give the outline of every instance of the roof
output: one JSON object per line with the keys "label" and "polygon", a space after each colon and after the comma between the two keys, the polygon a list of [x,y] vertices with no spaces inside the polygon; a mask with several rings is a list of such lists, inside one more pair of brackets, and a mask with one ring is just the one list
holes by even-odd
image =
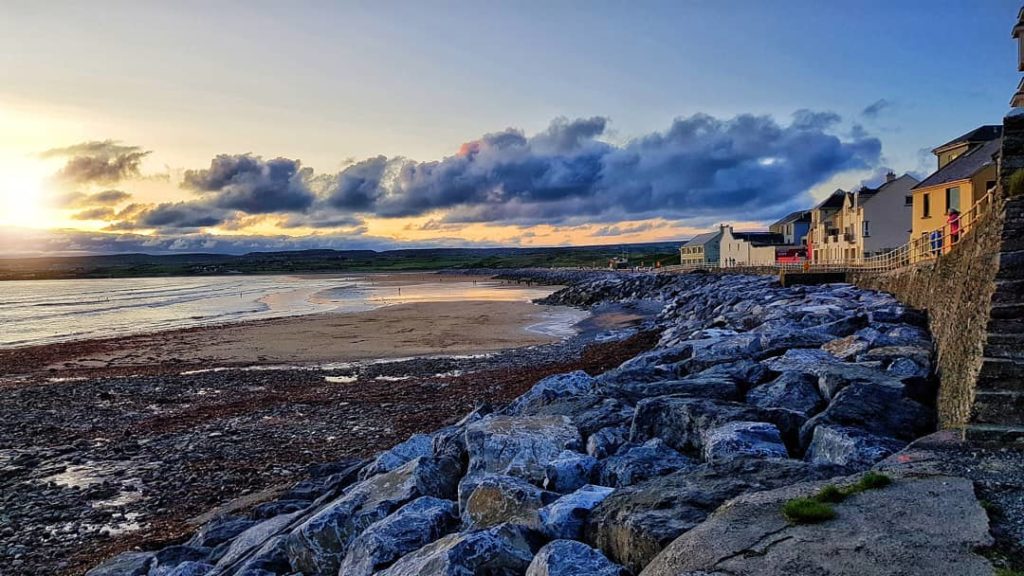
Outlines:
{"label": "roof", "polygon": [[893,179],[893,180],[884,182],[878,187],[873,189],[869,188],[862,188],[860,192],[860,203],[863,204],[872,198],[879,195],[889,187],[904,179],[908,179],[912,181],[911,189],[920,182],[915,178],[908,174],[904,174],[901,176]]}
{"label": "roof", "polygon": [[939,151],[952,147],[969,143],[977,143],[988,142],[1002,137],[1002,125],[984,125],[977,128],[933,149],[933,153]]}
{"label": "roof", "polygon": [[784,235],[770,232],[732,232],[733,237],[750,243],[755,246],[766,246],[785,245]]}
{"label": "roof", "polygon": [[777,226],[801,221],[805,221],[809,222],[811,219],[810,211],[806,210],[801,210],[792,213],[775,222],[770,226]]}
{"label": "roof", "polygon": [[713,240],[722,233],[720,231],[710,232],[698,235],[683,244],[682,247],[699,246],[704,245]]}
{"label": "roof", "polygon": [[814,207],[814,209],[825,209],[827,208],[838,209],[842,208],[847,193],[840,189],[836,189],[831,195],[827,197]]}
{"label": "roof", "polygon": [[930,187],[946,183],[970,178],[983,168],[987,167],[994,162],[993,156],[999,152],[1001,145],[1001,139],[994,139],[983,145],[967,152],[959,156],[915,186],[914,190]]}

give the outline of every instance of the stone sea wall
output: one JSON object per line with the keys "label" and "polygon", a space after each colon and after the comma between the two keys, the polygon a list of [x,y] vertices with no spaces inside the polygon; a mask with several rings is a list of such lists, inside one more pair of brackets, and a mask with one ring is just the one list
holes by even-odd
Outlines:
{"label": "stone sea wall", "polygon": [[[307,576],[548,575],[655,575],[719,573],[719,563],[730,558],[729,574],[769,574],[745,558],[769,565],[799,556],[799,549],[780,547],[750,555],[744,551],[786,527],[780,508],[785,499],[819,489],[827,482],[846,483],[936,427],[932,345],[925,316],[888,295],[845,285],[780,287],[773,278],[736,275],[643,275],[576,272],[547,280],[573,284],[547,298],[548,303],[588,307],[612,301],[645,300],[663,306],[655,324],[662,335],[657,346],[600,375],[575,372],[545,378],[508,406],[482,406],[455,423],[429,434],[419,434],[366,462],[348,461],[322,467],[323,473],[298,484],[280,499],[257,506],[248,515],[216,518],[183,544],[159,550],[125,553],[90,571],[89,575],[248,576],[303,574]],[[856,549],[825,546],[839,567],[875,554],[885,564],[892,564],[888,549],[901,549],[900,562],[908,574],[932,574],[937,564],[963,566],[962,574],[983,574],[991,566],[974,551],[989,541],[984,513],[962,481],[939,494],[934,487],[953,483],[899,477],[890,493],[913,503],[928,495],[935,506],[918,509],[919,525],[902,527],[908,541],[872,538],[878,523],[858,520],[881,515],[898,525],[902,517],[883,493],[845,505],[840,512],[851,521],[831,524],[837,540],[864,542]],[[681,550],[712,548],[704,538],[723,529],[729,533],[740,527],[753,543],[731,540],[718,556],[681,561]],[[756,507],[760,520],[728,516],[731,502],[756,493],[772,494],[772,505]],[[922,541],[917,529],[930,524],[957,527]],[[949,516],[933,523],[932,507]]]}

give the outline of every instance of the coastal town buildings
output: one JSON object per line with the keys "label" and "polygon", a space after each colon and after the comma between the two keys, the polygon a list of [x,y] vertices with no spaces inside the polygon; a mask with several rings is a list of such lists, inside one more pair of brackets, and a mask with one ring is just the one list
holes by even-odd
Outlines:
{"label": "coastal town buildings", "polygon": [[[912,191],[912,222],[910,239],[919,245],[932,246],[931,235],[946,224],[950,209],[962,213],[970,208],[996,185],[997,166],[995,158],[1001,147],[1002,125],[985,125],[971,131],[932,150],[937,159],[937,170],[914,187]],[[911,253],[916,260],[940,252],[938,245],[934,250],[915,250]],[[950,244],[939,239],[942,250],[949,250]]]}
{"label": "coastal town buildings", "polygon": [[811,209],[811,223],[807,238],[807,258],[814,263],[837,262],[843,258],[842,250],[838,238],[841,228],[840,215],[846,200],[846,192],[839,188]]}
{"label": "coastal town buildings", "polygon": [[735,232],[731,226],[726,225],[721,228],[720,254],[719,265],[723,267],[760,266],[770,266],[776,263],[779,250],[787,254],[793,246],[786,246],[784,235],[771,232]]}
{"label": "coastal town buildings", "polygon": [[811,221],[811,210],[800,210],[792,213],[775,222],[769,226],[769,231],[773,233],[782,234],[784,238],[784,243],[792,245],[804,245],[807,233],[809,232]]}
{"label": "coastal town buildings", "polygon": [[725,226],[719,226],[719,230],[698,235],[683,244],[680,248],[680,262],[683,266],[694,267],[713,265],[718,265],[720,257],[720,244]]}

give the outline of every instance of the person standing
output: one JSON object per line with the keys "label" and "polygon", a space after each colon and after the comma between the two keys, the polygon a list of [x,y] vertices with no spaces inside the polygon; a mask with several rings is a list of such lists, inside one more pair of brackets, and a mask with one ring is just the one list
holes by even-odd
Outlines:
{"label": "person standing", "polygon": [[960,235],[960,213],[955,209],[950,208],[947,212],[947,223],[950,241],[950,247],[958,243]]}

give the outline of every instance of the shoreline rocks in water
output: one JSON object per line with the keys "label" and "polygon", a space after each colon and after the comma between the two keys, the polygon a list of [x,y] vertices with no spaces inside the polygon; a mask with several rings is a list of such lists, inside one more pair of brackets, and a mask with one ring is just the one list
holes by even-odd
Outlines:
{"label": "shoreline rocks in water", "polygon": [[[836,545],[849,561],[804,566],[792,560],[800,551],[767,539],[771,529],[791,530],[793,541],[811,541],[812,530],[789,527],[778,509],[786,498],[866,470],[935,426],[929,337],[918,316],[889,296],[843,285],[780,287],[768,277],[526,271],[511,274],[516,278],[571,285],[545,299],[547,303],[590,306],[613,302],[648,302],[663,308],[654,323],[662,333],[657,346],[595,377],[575,372],[544,379],[500,411],[472,414],[461,422],[425,436],[415,436],[364,465],[355,483],[310,496],[307,508],[266,519],[211,549],[205,560],[190,558],[187,570],[217,576],[251,574],[377,574],[391,576],[493,574],[713,574],[726,559],[732,574],[848,574],[852,562],[918,543],[897,510],[889,510],[891,532],[879,537],[876,525],[855,520],[882,514],[888,502],[902,505],[942,485],[942,503],[916,510],[916,522],[969,523],[971,531],[944,530],[930,545],[942,547],[943,561],[973,569],[989,562],[975,553],[987,523],[966,481],[955,478],[898,478],[893,487],[852,497],[826,529],[862,546],[816,541],[821,556]],[[917,554],[895,555],[900,574],[931,574],[928,562],[916,564]],[[114,563],[140,563],[138,556],[121,556],[90,574],[114,574]],[[743,534],[703,545],[702,534],[729,534],[734,526]],[[149,558],[148,573],[182,569],[154,558]],[[704,554],[683,559],[695,547]],[[236,554],[242,540],[249,553]]]}

